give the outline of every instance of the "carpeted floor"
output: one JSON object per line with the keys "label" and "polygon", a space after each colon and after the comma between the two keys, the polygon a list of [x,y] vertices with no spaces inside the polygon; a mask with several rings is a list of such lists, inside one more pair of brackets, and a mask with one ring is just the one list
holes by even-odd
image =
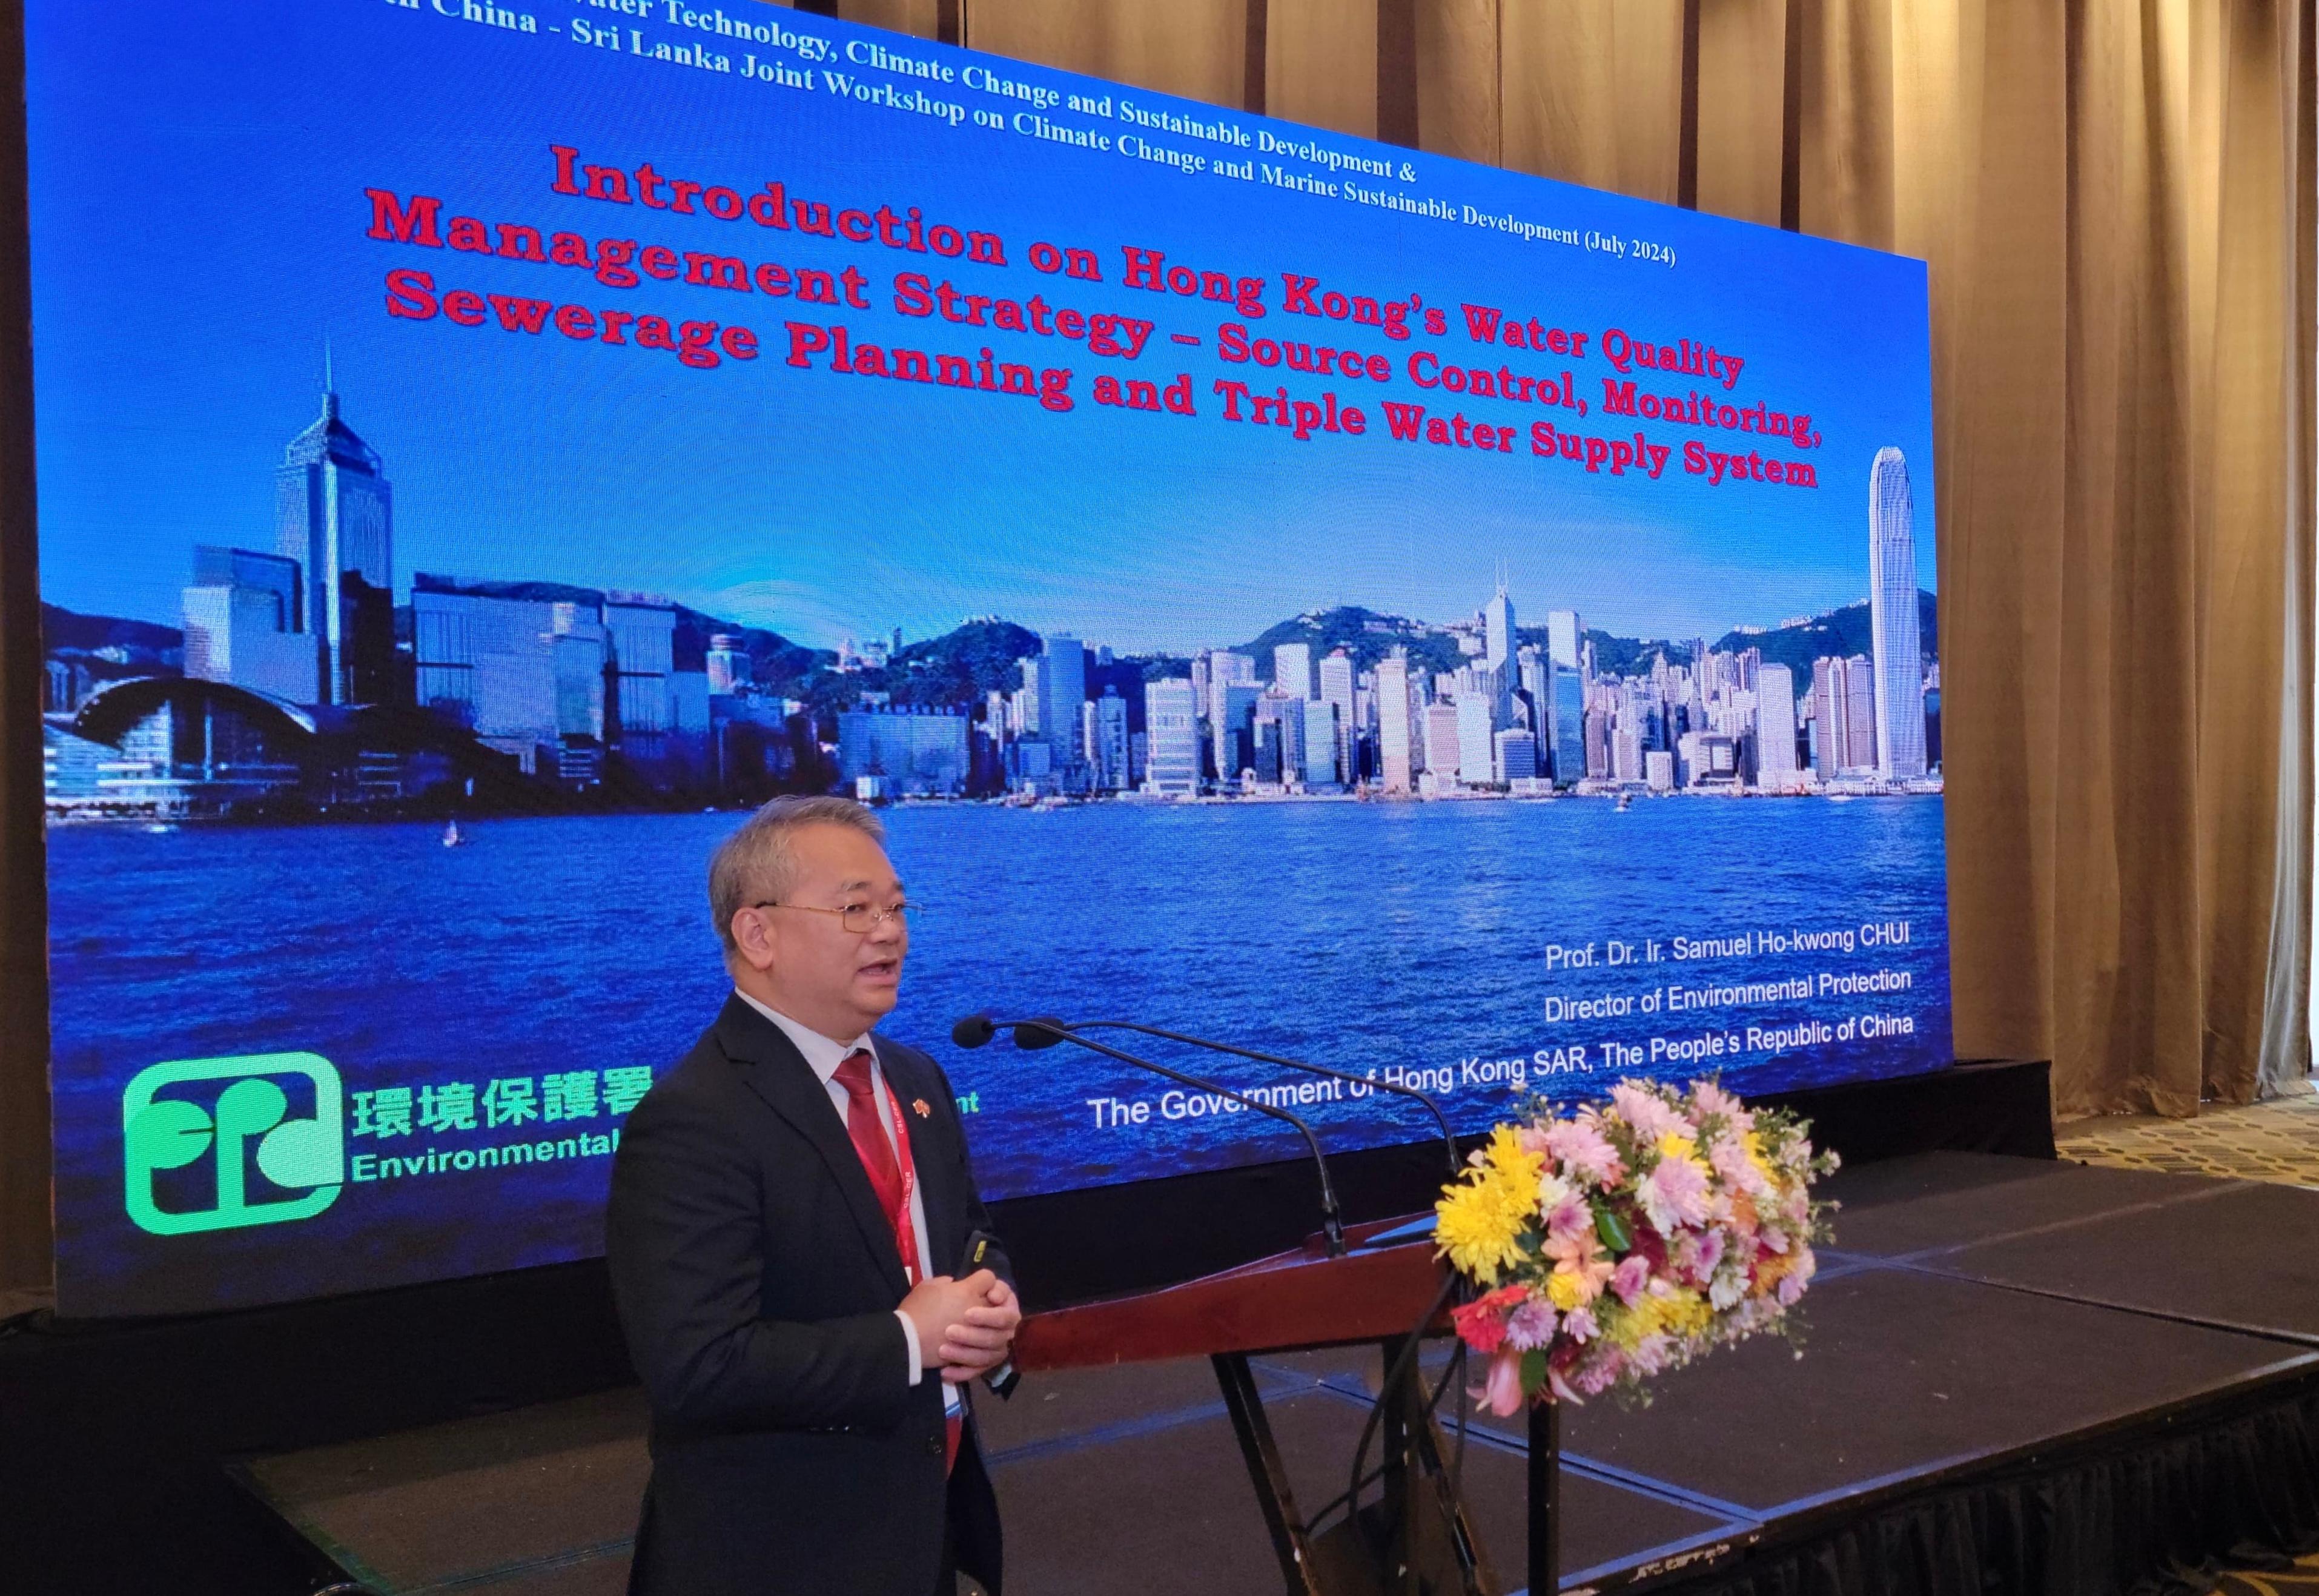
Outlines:
{"label": "carpeted floor", "polygon": [[2207,1105],[2195,1120],[2177,1120],[2148,1115],[2098,1116],[2063,1123],[2055,1131],[2061,1158],[2104,1167],[2193,1174],[2319,1187],[2319,1095],[2307,1081],[2277,1099],[2242,1106]]}

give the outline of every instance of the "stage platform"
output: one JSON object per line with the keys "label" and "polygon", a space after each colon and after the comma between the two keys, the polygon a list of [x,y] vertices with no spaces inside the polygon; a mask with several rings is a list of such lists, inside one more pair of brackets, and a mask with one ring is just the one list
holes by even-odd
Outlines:
{"label": "stage platform", "polygon": [[[1564,1588],[1974,1589],[1968,1570],[2002,1588],[2120,1591],[2167,1562],[2192,1563],[2244,1543],[2319,1537],[2319,1191],[1974,1154],[1934,1153],[1859,1168],[1832,1183],[1845,1207],[1807,1307],[1804,1356],[1774,1340],[1754,1342],[1665,1379],[1647,1409],[1596,1401],[1566,1417]],[[632,1389],[238,1464],[247,1490],[304,1547],[314,1571],[388,1595],[620,1591],[645,1468],[641,1398]],[[1027,1378],[1013,1403],[979,1406],[1007,1525],[1009,1596],[1176,1590],[1272,1596],[1280,1580],[1229,1423],[1205,1360]],[[1374,1350],[1257,1359],[1257,1369],[1301,1505],[1340,1493],[1377,1369]],[[1524,1564],[1524,1454],[1520,1422],[1483,1421],[1466,1433],[1465,1483],[1485,1550],[1511,1590]]]}

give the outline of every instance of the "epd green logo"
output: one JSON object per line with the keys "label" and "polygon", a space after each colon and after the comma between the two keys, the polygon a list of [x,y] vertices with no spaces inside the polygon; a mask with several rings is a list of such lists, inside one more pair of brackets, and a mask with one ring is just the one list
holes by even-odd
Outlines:
{"label": "epd green logo", "polygon": [[[311,1052],[288,1053],[163,1062],[143,1070],[130,1082],[122,1100],[126,1211],[139,1227],[156,1235],[174,1235],[298,1220],[319,1214],[335,1201],[344,1179],[343,1096],[339,1076],[330,1062]],[[164,1210],[159,1201],[160,1172],[185,1168],[206,1159],[214,1162],[213,1200],[210,1206]],[[299,1077],[311,1085],[314,1117],[290,1119],[289,1099],[277,1077]],[[298,1195],[253,1199],[249,1191],[248,1147],[254,1138],[256,1168],[268,1184]],[[162,1096],[163,1089],[227,1082],[221,1089]]]}

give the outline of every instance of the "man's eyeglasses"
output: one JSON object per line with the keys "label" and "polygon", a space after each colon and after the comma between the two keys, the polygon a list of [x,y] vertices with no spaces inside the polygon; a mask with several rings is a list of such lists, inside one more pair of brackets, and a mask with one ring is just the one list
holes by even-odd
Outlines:
{"label": "man's eyeglasses", "polygon": [[891,917],[906,933],[913,921],[924,912],[923,905],[913,902],[900,902],[883,907],[862,903],[850,904],[839,908],[828,908],[808,905],[774,902],[761,902],[751,906],[758,909],[788,908],[837,916],[844,930],[852,934],[865,935],[871,933]]}

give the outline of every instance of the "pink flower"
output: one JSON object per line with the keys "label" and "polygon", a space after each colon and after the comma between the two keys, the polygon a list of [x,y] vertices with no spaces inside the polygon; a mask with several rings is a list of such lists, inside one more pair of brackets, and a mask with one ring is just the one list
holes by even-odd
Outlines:
{"label": "pink flower", "polygon": [[1777,1296],[1782,1307],[1791,1307],[1804,1294],[1807,1285],[1816,1272],[1816,1258],[1809,1246],[1799,1249],[1795,1263],[1778,1283]]}
{"label": "pink flower", "polygon": [[1703,1123],[1709,1117],[1721,1117],[1735,1133],[1743,1133],[1753,1127],[1754,1119],[1737,1097],[1711,1082],[1695,1083],[1692,1095],[1692,1116],[1694,1123]]}
{"label": "pink flower", "polygon": [[1510,1315],[1506,1322],[1504,1346],[1518,1351],[1529,1351],[1548,1347],[1556,1335],[1557,1315],[1549,1303],[1533,1296],[1528,1299]]}
{"label": "pink flower", "polygon": [[1662,1134],[1670,1134],[1689,1137],[1693,1131],[1689,1120],[1656,1095],[1642,1087],[1623,1083],[1612,1088],[1611,1096],[1615,1112],[1647,1142],[1656,1142]]}
{"label": "pink flower", "polygon": [[1591,1341],[1600,1334],[1600,1327],[1590,1307],[1581,1306],[1564,1316],[1562,1329],[1572,1339],[1583,1343]]}
{"label": "pink flower", "polygon": [[1595,1223],[1591,1207],[1584,1200],[1566,1195],[1548,1213],[1546,1235],[1546,1246],[1549,1256],[1563,1256],[1555,1249],[1558,1242],[1565,1249],[1580,1244],[1595,1234]]}
{"label": "pink flower", "polygon": [[1551,1216],[1541,1250],[1557,1264],[1546,1285],[1553,1303],[1566,1310],[1580,1307],[1598,1296],[1613,1272],[1613,1265],[1604,1252],[1594,1226],[1592,1210],[1583,1202],[1573,1198]]}
{"label": "pink flower", "polygon": [[1677,1237],[1670,1253],[1675,1268],[1693,1285],[1706,1285],[1721,1260],[1725,1249],[1724,1238],[1719,1231],[1683,1231]]}
{"label": "pink flower", "polygon": [[1769,1185],[1748,1155],[1744,1141],[1735,1133],[1717,1137],[1709,1149],[1710,1162],[1717,1175],[1730,1187],[1752,1195],[1769,1190]]}
{"label": "pink flower", "polygon": [[1521,1127],[1516,1132],[1517,1143],[1525,1153],[1544,1155],[1550,1151],[1549,1129],[1535,1123]]}
{"label": "pink flower", "polygon": [[1663,1158],[1638,1187],[1638,1199],[1655,1228],[1669,1235],[1681,1226],[1704,1224],[1714,1209],[1708,1177],[1691,1159]]}
{"label": "pink flower", "polygon": [[1615,1183],[1623,1172],[1620,1158],[1590,1116],[1557,1122],[1546,1132],[1546,1151],[1560,1163],[1567,1177],[1606,1186]]}
{"label": "pink flower", "polygon": [[1610,1282],[1610,1287],[1624,1304],[1630,1306],[1645,1294],[1650,1278],[1650,1267],[1648,1260],[1638,1253],[1630,1253],[1618,1264]]}
{"label": "pink flower", "polygon": [[1523,1406],[1520,1374],[1521,1354],[1509,1349],[1502,1349],[1493,1357],[1482,1387],[1473,1393],[1491,1413],[1502,1418],[1514,1416]]}
{"label": "pink flower", "polygon": [[1573,1383],[1578,1390],[1588,1395],[1596,1395],[1613,1385],[1625,1372],[1627,1359],[1614,1349],[1606,1348],[1602,1357],[1591,1360],[1578,1371]]}
{"label": "pink flower", "polygon": [[1557,1283],[1567,1278],[1572,1284],[1563,1289],[1570,1293],[1574,1306],[1583,1307],[1599,1296],[1614,1271],[1614,1265],[1598,1249],[1560,1259],[1548,1282],[1549,1292],[1554,1294]]}
{"label": "pink flower", "polygon": [[1698,1270],[1702,1279],[1714,1274],[1720,1264],[1726,1249],[1724,1236],[1719,1231],[1710,1231],[1702,1234],[1699,1248]]}

